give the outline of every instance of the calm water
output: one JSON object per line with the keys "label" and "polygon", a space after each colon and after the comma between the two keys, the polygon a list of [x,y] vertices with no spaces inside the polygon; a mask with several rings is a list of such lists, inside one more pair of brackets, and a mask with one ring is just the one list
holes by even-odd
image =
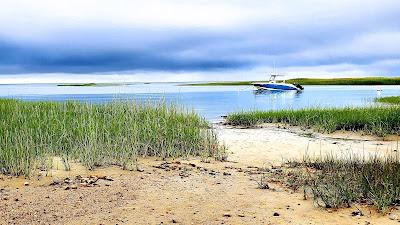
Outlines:
{"label": "calm water", "polygon": [[[159,83],[145,84],[139,83],[125,86],[93,87],[59,87],[54,84],[5,85],[0,85],[0,97],[14,98],[31,101],[44,100],[55,100],[59,101],[72,100],[84,101],[100,103],[118,99],[135,99],[136,101],[159,100],[164,99],[169,102],[177,102],[194,109],[201,115],[210,120],[218,119],[222,116],[232,112],[245,110],[260,109],[266,110],[271,109],[296,108],[312,107],[316,106],[321,107],[326,107],[361,106],[373,104],[373,99],[378,96],[383,96],[400,95],[400,86],[305,86],[305,91],[301,92],[258,92],[254,91],[253,87],[241,86],[205,87],[199,87],[181,86],[177,83]],[[377,92],[377,88],[382,89],[381,93]]]}

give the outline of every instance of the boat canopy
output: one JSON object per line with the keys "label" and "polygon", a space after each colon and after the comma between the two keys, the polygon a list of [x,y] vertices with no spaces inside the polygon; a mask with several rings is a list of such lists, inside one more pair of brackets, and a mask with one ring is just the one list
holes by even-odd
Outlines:
{"label": "boat canopy", "polygon": [[276,82],[276,77],[281,76],[282,77],[285,75],[277,74],[271,74],[270,77],[269,82]]}

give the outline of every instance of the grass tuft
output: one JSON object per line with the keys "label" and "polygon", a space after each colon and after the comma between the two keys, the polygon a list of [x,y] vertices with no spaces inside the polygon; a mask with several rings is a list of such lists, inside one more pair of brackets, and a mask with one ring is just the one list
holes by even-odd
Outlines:
{"label": "grass tuft", "polygon": [[368,134],[383,136],[391,134],[400,134],[400,107],[396,106],[390,107],[374,107],[360,108],[348,107],[340,109],[332,108],[312,108],[295,110],[261,111],[240,112],[229,114],[226,119],[227,123],[232,125],[247,126],[253,126],[264,123],[282,123],[309,128],[313,128],[319,132],[333,132],[338,130],[355,131],[359,131]]}
{"label": "grass tuft", "polygon": [[376,97],[375,102],[384,103],[398,105],[400,105],[400,96],[390,96],[388,97],[383,97],[377,98]]}
{"label": "grass tuft", "polygon": [[302,162],[297,162],[297,169],[305,169],[300,173],[294,173],[297,180],[296,183],[301,184],[308,196],[311,196],[318,205],[324,207],[329,208],[350,207],[352,203],[369,204],[373,205],[382,213],[387,213],[389,208],[400,203],[400,163],[398,154],[381,157],[376,155],[368,157],[364,157],[359,155],[350,154],[345,157],[339,157],[331,154],[312,159],[306,157]]}
{"label": "grass tuft", "polygon": [[71,161],[77,161],[90,169],[104,165],[117,165],[127,169],[132,169],[139,156],[154,156],[163,158],[172,157],[202,156],[207,157],[221,157],[221,147],[213,130],[209,128],[209,124],[192,111],[187,111],[173,104],[169,105],[163,102],[142,104],[136,104],[132,102],[115,102],[103,104],[99,104],[72,102],[28,102],[0,99],[0,172],[5,174],[29,176],[32,170],[45,167],[49,169],[49,159],[56,156],[60,157],[67,171]]}

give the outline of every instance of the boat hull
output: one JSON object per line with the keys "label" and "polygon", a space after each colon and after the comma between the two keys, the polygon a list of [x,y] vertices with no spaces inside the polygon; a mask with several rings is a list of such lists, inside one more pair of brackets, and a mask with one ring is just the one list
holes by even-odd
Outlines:
{"label": "boat hull", "polygon": [[288,91],[292,90],[301,91],[301,89],[291,84],[287,84],[271,83],[255,83],[257,84],[253,84],[257,89],[266,90],[279,90]]}

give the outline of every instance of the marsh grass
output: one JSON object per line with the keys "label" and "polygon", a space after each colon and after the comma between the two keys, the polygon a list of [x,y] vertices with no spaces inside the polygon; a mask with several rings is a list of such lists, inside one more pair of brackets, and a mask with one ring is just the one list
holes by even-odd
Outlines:
{"label": "marsh grass", "polygon": [[307,196],[311,196],[318,205],[328,208],[350,207],[352,203],[374,205],[380,212],[386,213],[390,207],[400,203],[400,163],[398,154],[392,154],[384,156],[372,155],[367,157],[349,153],[346,157],[341,157],[331,154],[311,159],[307,157],[301,162],[296,163],[297,173],[292,173],[290,180],[290,184],[296,183],[295,187],[301,184]]}
{"label": "marsh grass", "polygon": [[101,87],[116,86],[121,86],[130,84],[128,83],[74,83],[66,84],[68,83],[65,83],[61,84],[57,84],[57,86],[66,87]]}
{"label": "marsh grass", "polygon": [[400,105],[400,96],[390,96],[388,97],[383,97],[377,98],[376,97],[375,102],[384,103],[398,105]]}
{"label": "marsh grass", "polygon": [[286,82],[293,83],[298,83],[304,85],[399,85],[400,83],[400,77],[365,77],[363,78],[327,78],[323,79],[313,78],[299,78],[287,80]]}
{"label": "marsh grass", "polygon": [[97,86],[97,84],[95,83],[77,83],[75,84],[59,84],[56,86],[65,86],[80,87],[84,87]]}
{"label": "marsh grass", "polygon": [[[288,83],[298,83],[302,85],[400,85],[400,77],[391,77],[393,78],[385,77],[366,77],[364,78],[329,78],[325,79],[311,78],[301,78],[289,79],[285,81]],[[267,82],[265,81],[231,81],[229,82],[215,82],[201,83],[185,84],[185,86],[223,86],[230,85],[228,86],[243,85],[252,85],[253,82]]]}
{"label": "marsh grass", "polygon": [[390,107],[372,107],[360,108],[348,107],[339,109],[333,108],[313,108],[293,110],[295,109],[272,111],[255,111],[231,113],[226,117],[226,121],[228,124],[240,126],[253,126],[264,123],[283,123],[308,128],[312,128],[319,132],[333,132],[338,130],[355,131],[359,131],[368,134],[383,136],[391,134],[400,134],[400,107],[396,106]]}
{"label": "marsh grass", "polygon": [[29,176],[33,170],[39,168],[47,170],[51,167],[51,159],[56,156],[61,158],[65,168],[70,170],[70,161],[78,161],[89,169],[104,165],[118,165],[125,169],[132,169],[136,164],[138,157],[147,156],[154,156],[163,158],[196,156],[209,157],[221,157],[223,148],[219,146],[216,135],[207,122],[192,111],[188,111],[173,104],[168,104],[164,102],[137,104],[130,101],[122,101],[103,104],[99,104],[72,102],[27,102],[0,99],[0,170],[4,174]]}

